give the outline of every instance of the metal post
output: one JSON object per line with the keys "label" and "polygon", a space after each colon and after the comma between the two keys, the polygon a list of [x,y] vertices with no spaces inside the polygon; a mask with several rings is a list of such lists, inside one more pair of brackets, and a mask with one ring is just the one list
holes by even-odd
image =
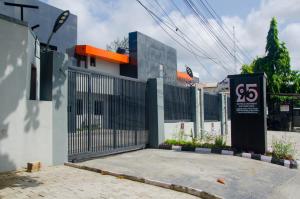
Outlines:
{"label": "metal post", "polygon": [[91,151],[91,112],[92,114],[91,107],[91,102],[92,104],[91,99],[91,74],[89,74],[87,75],[88,81],[88,151]]}

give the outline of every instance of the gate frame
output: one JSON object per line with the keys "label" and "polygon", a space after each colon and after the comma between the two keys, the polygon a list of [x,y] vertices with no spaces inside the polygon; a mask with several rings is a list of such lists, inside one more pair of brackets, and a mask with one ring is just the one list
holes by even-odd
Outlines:
{"label": "gate frame", "polygon": [[[99,157],[104,156],[131,151],[137,150],[145,148],[149,141],[149,130],[147,127],[147,104],[146,94],[147,86],[145,81],[138,80],[133,78],[114,75],[102,72],[90,70],[72,66],[68,66],[68,72],[73,72],[88,75],[88,90],[87,88],[88,94],[88,105],[87,103],[88,109],[87,108],[88,114],[88,129],[87,133],[88,139],[88,151],[86,152],[70,154],[69,147],[70,142],[68,145],[68,160],[72,162],[76,162],[81,161],[87,159]],[[116,137],[116,128],[113,129],[114,134],[113,135],[113,143],[114,148],[113,150],[93,151],[91,149],[92,145],[91,144],[92,135],[91,126],[91,115],[92,111],[91,98],[91,78],[93,74],[98,75],[106,76],[110,78],[114,78],[122,80],[134,82],[145,83],[145,112],[144,110],[145,116],[145,128],[146,129],[142,130],[146,137],[145,138],[146,140],[144,144],[137,144],[137,130],[131,130],[135,132],[134,141],[135,145],[123,147],[115,147]],[[69,114],[70,114],[69,93],[68,94],[68,122],[70,122]],[[69,135],[71,134],[69,131],[69,123],[68,126],[68,140],[70,140]],[[75,122],[76,120],[77,112],[74,109],[75,117]],[[68,88],[70,85],[68,81]],[[76,86],[75,89],[76,92]],[[76,126],[75,127],[76,132]]]}

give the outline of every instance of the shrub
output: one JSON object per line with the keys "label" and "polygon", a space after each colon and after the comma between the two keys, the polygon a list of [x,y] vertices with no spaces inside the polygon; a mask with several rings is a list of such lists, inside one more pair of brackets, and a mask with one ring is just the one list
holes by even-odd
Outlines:
{"label": "shrub", "polygon": [[221,136],[216,136],[214,142],[214,147],[219,148],[225,148],[226,146],[226,141],[224,137],[220,135]]}
{"label": "shrub", "polygon": [[293,159],[294,156],[296,151],[295,152],[295,147],[294,143],[293,143],[285,137],[282,137],[282,139],[277,139],[273,137],[272,142],[272,148],[273,150],[272,154],[274,158],[281,159]]}

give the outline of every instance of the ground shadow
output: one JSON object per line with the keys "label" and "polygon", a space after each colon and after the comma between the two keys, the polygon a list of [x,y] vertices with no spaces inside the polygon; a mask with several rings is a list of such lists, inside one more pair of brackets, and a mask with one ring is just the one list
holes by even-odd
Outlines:
{"label": "ground shadow", "polygon": [[20,172],[19,173],[15,172],[9,172],[5,173],[0,173],[0,198],[7,197],[7,191],[5,194],[4,190],[8,188],[18,188],[23,189],[40,186],[42,184],[44,184],[42,182],[38,180],[38,177],[32,177],[31,178],[30,173]]}

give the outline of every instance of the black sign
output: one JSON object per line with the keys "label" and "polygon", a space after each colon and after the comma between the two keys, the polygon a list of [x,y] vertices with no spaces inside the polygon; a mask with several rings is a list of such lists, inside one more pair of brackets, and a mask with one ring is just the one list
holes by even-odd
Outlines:
{"label": "black sign", "polygon": [[252,152],[260,153],[264,154],[266,150],[266,132],[267,128],[266,119],[266,77],[264,73],[255,73],[257,74],[252,74],[232,75],[228,76],[230,79],[230,86],[231,108],[231,138],[232,146],[237,149]]}
{"label": "black sign", "polygon": [[189,76],[189,77],[193,78],[193,71],[192,73],[191,67],[190,69],[187,65],[186,67],[186,71]]}

